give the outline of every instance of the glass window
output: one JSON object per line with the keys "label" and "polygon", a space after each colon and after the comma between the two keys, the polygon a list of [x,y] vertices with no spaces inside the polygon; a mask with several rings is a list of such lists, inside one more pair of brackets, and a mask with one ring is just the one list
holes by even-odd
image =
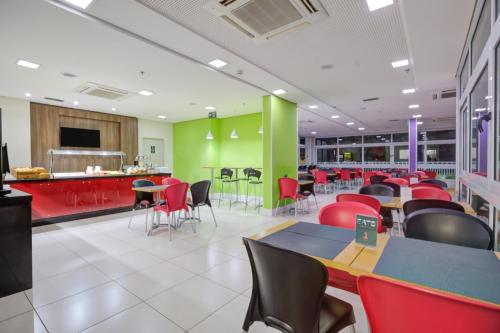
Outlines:
{"label": "glass window", "polygon": [[418,145],[417,150],[417,162],[424,162],[424,145]]}
{"label": "glass window", "polygon": [[473,192],[471,194],[471,206],[476,212],[478,217],[483,220],[486,224],[489,224],[489,214],[490,206],[489,202],[484,199],[480,196]]}
{"label": "glass window", "polygon": [[419,142],[423,141],[427,141],[427,132],[425,131],[420,131],[422,132],[418,132],[418,136],[417,139]]}
{"label": "glass window", "polygon": [[470,68],[469,67],[469,58],[468,53],[465,58],[464,64],[462,68],[462,70],[460,74],[460,97],[462,96],[467,84],[469,77]]}
{"label": "glass window", "polygon": [[317,149],[317,162],[320,163],[324,163],[337,162],[337,149],[335,148],[332,148],[328,149]]}
{"label": "glass window", "polygon": [[364,158],[365,162],[389,162],[390,160],[390,147],[386,146],[379,146],[377,147],[365,147],[364,150]]}
{"label": "glass window", "polygon": [[337,145],[337,138],[335,137],[331,137],[333,138],[317,138],[316,141],[316,145]]}
{"label": "glass window", "polygon": [[494,250],[496,251],[500,251],[500,209],[496,209],[496,224],[494,229],[495,235],[495,246]]}
{"label": "glass window", "polygon": [[391,136],[393,136],[393,142],[408,142],[408,133],[395,133]]}
{"label": "glass window", "polygon": [[306,162],[306,149],[304,148],[300,148],[299,155],[299,163],[301,164],[305,164]]}
{"label": "glass window", "polygon": [[463,184],[461,184],[460,189],[460,201],[468,202],[467,187]]}
{"label": "glass window", "polygon": [[362,151],[361,153],[362,148],[360,147],[351,147],[347,148],[340,148],[339,157],[339,161],[342,162],[362,162]]}
{"label": "glass window", "polygon": [[345,137],[339,138],[339,144],[352,144],[356,143],[357,144],[361,144],[362,142],[362,136],[348,136],[350,137]]}
{"label": "glass window", "polygon": [[[394,146],[394,158],[395,162],[408,162],[408,146],[406,145],[402,145],[400,146]],[[424,145],[418,145],[417,152],[417,162],[424,162]]]}
{"label": "glass window", "polygon": [[462,154],[462,170],[467,171],[468,169],[468,159],[467,155],[468,149],[468,142],[467,144],[469,129],[469,112],[467,107],[465,105],[465,109],[463,109],[461,114],[462,134],[460,140],[461,140]]}
{"label": "glass window", "polygon": [[299,137],[299,144],[301,145],[305,145],[305,137]]}
{"label": "glass window", "polygon": [[455,138],[455,130],[444,130],[440,131],[427,131],[426,136],[427,134],[427,139],[428,141],[439,140],[454,140]]}
{"label": "glass window", "polygon": [[363,141],[365,143],[390,143],[391,141],[391,135],[389,134],[382,134],[380,135],[370,135],[364,136]]}
{"label": "glass window", "polygon": [[[496,136],[496,149],[495,153],[496,167],[497,172],[495,180],[500,180],[500,43],[496,50],[496,69],[495,73],[496,77],[496,106],[497,104],[496,111],[497,114],[496,119],[496,123],[495,127],[497,132],[495,138]],[[499,0],[497,3],[497,15],[500,9],[500,7]]]}
{"label": "glass window", "polygon": [[481,11],[480,17],[478,22],[474,33],[472,39],[472,68],[474,68],[478,61],[484,47],[490,34],[491,26],[491,0],[486,0]]}
{"label": "glass window", "polygon": [[455,162],[455,144],[438,144],[434,145],[427,145],[427,162]]}
{"label": "glass window", "polygon": [[470,151],[470,162],[471,172],[473,172],[483,176],[487,176],[487,152],[488,148],[487,135],[487,131],[480,134],[477,128],[478,119],[489,111],[488,102],[491,97],[488,94],[488,89],[487,66],[483,71],[478,81],[474,87],[471,94],[471,128]]}

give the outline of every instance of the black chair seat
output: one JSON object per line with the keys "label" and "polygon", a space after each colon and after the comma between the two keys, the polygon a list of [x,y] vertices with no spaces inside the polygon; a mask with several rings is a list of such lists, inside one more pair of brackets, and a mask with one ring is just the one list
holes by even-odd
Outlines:
{"label": "black chair seat", "polygon": [[337,332],[350,325],[355,322],[355,319],[352,306],[348,303],[327,294],[324,294],[322,305],[320,310],[319,331],[321,333]]}
{"label": "black chair seat", "polygon": [[262,184],[262,181],[255,181],[251,180],[250,182],[249,180],[249,184]]}

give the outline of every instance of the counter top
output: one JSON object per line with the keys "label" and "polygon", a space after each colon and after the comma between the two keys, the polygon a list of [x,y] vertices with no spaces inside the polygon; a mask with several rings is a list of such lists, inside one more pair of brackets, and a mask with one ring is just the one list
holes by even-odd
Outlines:
{"label": "counter top", "polygon": [[85,180],[96,179],[111,178],[134,177],[161,176],[171,176],[171,173],[162,173],[154,172],[150,173],[132,174],[115,174],[93,175],[89,175],[82,172],[77,172],[73,173],[54,173],[52,177],[47,179],[16,179],[12,177],[6,177],[4,184],[24,183],[27,182],[44,182],[51,181],[74,180]]}

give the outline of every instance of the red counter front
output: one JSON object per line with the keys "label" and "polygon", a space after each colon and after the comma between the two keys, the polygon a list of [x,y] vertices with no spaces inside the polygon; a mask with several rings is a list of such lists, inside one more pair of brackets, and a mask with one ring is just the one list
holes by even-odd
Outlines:
{"label": "red counter front", "polygon": [[15,181],[8,182],[12,188],[32,194],[32,222],[37,223],[61,221],[114,212],[127,209],[133,206],[136,194],[131,190],[133,181],[137,179],[147,179],[152,181],[156,184],[161,184],[162,179],[170,176],[166,174],[148,176],[122,176],[62,179]]}

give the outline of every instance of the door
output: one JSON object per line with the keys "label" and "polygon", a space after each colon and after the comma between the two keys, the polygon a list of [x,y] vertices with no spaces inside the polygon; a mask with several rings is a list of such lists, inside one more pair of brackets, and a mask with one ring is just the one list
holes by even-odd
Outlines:
{"label": "door", "polygon": [[146,163],[151,164],[154,166],[164,166],[164,139],[143,138],[143,154],[146,159]]}

